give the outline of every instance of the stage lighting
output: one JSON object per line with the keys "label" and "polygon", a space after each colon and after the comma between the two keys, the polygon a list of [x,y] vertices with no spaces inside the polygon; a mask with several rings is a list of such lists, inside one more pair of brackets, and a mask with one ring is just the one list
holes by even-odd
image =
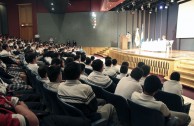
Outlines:
{"label": "stage lighting", "polygon": [[51,3],[52,7],[54,4],[55,3]]}
{"label": "stage lighting", "polygon": [[96,16],[95,12],[92,12],[92,17],[96,17]]}
{"label": "stage lighting", "polygon": [[171,3],[175,2],[173,1],[175,0],[171,0]]}
{"label": "stage lighting", "polygon": [[144,6],[142,4],[141,9],[142,10],[144,10]]}
{"label": "stage lighting", "polygon": [[160,5],[159,8],[161,11],[163,9],[163,5]]}
{"label": "stage lighting", "polygon": [[56,9],[52,8],[50,9],[54,11]]}
{"label": "stage lighting", "polygon": [[168,9],[168,7],[169,6],[165,5],[165,9]]}
{"label": "stage lighting", "polygon": [[149,14],[152,14],[152,10],[151,11],[150,9]]}

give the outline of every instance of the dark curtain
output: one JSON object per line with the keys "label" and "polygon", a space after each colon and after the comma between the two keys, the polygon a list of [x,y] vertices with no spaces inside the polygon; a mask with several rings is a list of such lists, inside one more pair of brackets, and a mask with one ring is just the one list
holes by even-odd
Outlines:
{"label": "dark curtain", "polygon": [[0,4],[0,34],[5,35],[9,34],[8,33],[8,25],[7,16],[7,12],[5,4]]}

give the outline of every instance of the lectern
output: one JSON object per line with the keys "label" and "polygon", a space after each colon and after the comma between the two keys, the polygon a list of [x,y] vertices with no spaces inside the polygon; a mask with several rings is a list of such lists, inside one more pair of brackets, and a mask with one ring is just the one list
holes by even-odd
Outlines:
{"label": "lectern", "polygon": [[128,37],[127,39],[126,35],[121,35],[120,38],[120,49],[121,49],[125,50],[128,49]]}

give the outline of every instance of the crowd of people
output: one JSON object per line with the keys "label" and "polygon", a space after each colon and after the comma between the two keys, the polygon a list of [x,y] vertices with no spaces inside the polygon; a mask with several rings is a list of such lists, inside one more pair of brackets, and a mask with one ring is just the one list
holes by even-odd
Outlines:
{"label": "crowd of people", "polygon": [[93,120],[98,115],[102,118],[107,120],[109,126],[116,125],[123,125],[118,118],[117,111],[113,105],[97,97],[96,96],[91,86],[97,86],[115,95],[121,96],[127,100],[131,100],[135,103],[149,108],[158,110],[167,118],[174,116],[178,117],[180,126],[187,126],[191,120],[188,114],[172,111],[161,101],[156,101],[154,98],[155,93],[160,90],[179,95],[181,98],[182,92],[182,85],[179,83],[180,79],[180,74],[177,72],[173,72],[169,81],[166,81],[163,86],[160,80],[156,75],[150,74],[150,66],[149,66],[142,62],[138,63],[136,68],[130,70],[128,62],[124,61],[119,67],[117,64],[117,60],[107,56],[104,63],[101,59],[97,59],[93,56],[87,56],[84,52],[81,47],[70,47],[64,44],[57,44],[29,42],[22,41],[21,39],[9,38],[0,37],[0,87],[0,123],[10,126],[24,126],[28,125],[32,126],[36,126],[40,125],[37,117],[33,111],[36,110],[46,111],[46,106],[40,102],[40,96],[33,91],[33,86],[29,85],[28,78],[25,72],[25,69],[29,69],[32,73],[41,78],[44,88],[56,93],[61,101],[71,105],[81,110],[88,119]]}

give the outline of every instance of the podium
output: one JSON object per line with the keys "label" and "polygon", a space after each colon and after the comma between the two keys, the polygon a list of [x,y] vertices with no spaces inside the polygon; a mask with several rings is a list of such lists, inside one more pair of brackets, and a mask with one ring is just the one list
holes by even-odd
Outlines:
{"label": "podium", "polygon": [[120,49],[125,50],[129,49],[128,48],[128,37],[127,39],[126,35],[121,35],[120,38]]}

